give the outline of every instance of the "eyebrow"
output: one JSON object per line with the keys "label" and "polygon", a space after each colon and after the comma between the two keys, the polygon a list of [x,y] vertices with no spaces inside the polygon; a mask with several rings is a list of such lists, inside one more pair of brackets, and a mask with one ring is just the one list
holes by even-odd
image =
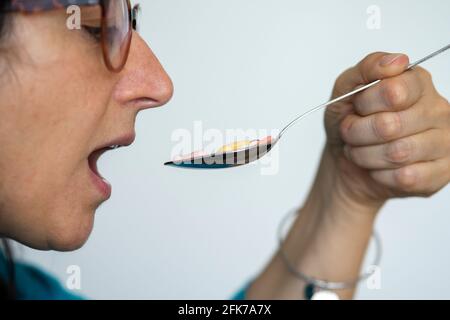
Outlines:
{"label": "eyebrow", "polygon": [[5,6],[2,12],[16,12],[31,13],[61,9],[68,7],[72,5],[85,6],[100,5],[102,0],[12,0]]}

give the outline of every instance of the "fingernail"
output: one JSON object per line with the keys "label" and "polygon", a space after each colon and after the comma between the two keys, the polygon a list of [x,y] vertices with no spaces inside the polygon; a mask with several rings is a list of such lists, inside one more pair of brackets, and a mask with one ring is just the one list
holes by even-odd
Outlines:
{"label": "fingernail", "polygon": [[389,55],[385,55],[380,61],[380,66],[384,67],[388,66],[392,64],[404,55],[402,54],[387,54]]}

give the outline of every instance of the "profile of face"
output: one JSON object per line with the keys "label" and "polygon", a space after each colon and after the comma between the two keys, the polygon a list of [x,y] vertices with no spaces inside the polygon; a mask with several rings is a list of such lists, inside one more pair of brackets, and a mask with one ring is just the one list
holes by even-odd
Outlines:
{"label": "profile of face", "polygon": [[[173,93],[172,82],[150,49],[139,35],[133,31],[128,59],[121,72],[111,72],[105,65],[97,28],[83,28],[79,30],[70,30],[66,25],[68,16],[64,9],[30,14],[11,14],[8,20],[7,32],[0,42],[0,236],[11,238],[36,249],[67,251],[77,249],[85,243],[92,231],[96,209],[111,196],[111,188],[101,177],[96,168],[96,162],[100,155],[118,145],[126,146],[132,143],[135,137],[134,125],[138,113],[143,110],[164,105],[169,101]],[[83,21],[100,25],[99,7],[82,7],[81,16]]]}

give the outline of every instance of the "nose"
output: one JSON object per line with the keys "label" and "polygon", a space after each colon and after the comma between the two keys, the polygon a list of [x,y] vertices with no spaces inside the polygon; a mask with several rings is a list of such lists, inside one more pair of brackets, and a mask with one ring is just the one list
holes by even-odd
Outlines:
{"label": "nose", "polygon": [[161,106],[170,101],[174,90],[172,81],[152,51],[142,38],[135,31],[134,33],[127,62],[121,73],[121,78],[117,84],[114,91],[114,97],[116,101],[122,105],[134,106],[140,110]]}

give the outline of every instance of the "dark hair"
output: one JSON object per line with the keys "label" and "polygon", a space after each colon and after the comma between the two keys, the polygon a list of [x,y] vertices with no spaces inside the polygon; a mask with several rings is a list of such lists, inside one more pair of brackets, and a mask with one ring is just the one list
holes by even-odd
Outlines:
{"label": "dark hair", "polygon": [[4,10],[10,1],[11,0],[0,1],[0,37],[1,39],[4,35],[6,27],[7,14],[4,11]]}
{"label": "dark hair", "polygon": [[[15,287],[14,283],[15,273],[12,251],[7,239],[1,239],[1,241],[7,265],[7,276],[6,283],[0,278],[0,300],[9,299],[15,299]],[[0,2],[0,42],[5,35],[8,21],[8,17],[6,13],[4,13],[4,8],[8,5],[11,0],[5,0]]]}

